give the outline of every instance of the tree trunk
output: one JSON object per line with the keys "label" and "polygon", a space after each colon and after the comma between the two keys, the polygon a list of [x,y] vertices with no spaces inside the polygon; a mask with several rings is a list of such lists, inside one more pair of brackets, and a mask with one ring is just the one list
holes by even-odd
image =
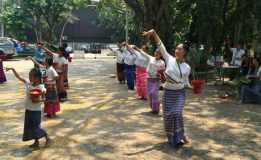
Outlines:
{"label": "tree trunk", "polygon": [[235,25],[234,38],[234,42],[233,40],[234,46],[235,47],[236,46],[240,39],[241,30],[242,24],[242,20],[241,20]]}
{"label": "tree trunk", "polygon": [[59,41],[60,46],[62,43],[62,39],[64,32],[65,29],[68,23],[69,22],[65,22],[62,29]]}
{"label": "tree trunk", "polygon": [[225,37],[227,33],[227,24],[228,26],[227,16],[229,1],[230,0],[225,0],[224,2],[222,14],[222,22],[223,24],[222,29],[221,33],[222,32],[220,37],[217,43],[215,48],[215,52],[217,53],[221,51],[221,48],[223,44]]}
{"label": "tree trunk", "polygon": [[170,21],[169,17],[171,17],[170,6],[169,7],[170,1],[171,0],[144,0],[144,4],[139,0],[125,0],[126,4],[134,11],[136,19],[137,18],[138,18],[142,26],[141,30],[148,30],[153,28],[157,31],[165,45],[168,50],[171,51],[172,46],[172,42],[173,30],[172,21]]}
{"label": "tree trunk", "polygon": [[41,24],[41,18],[39,16],[35,16],[34,29],[36,36],[37,42],[41,42],[42,41],[42,37]]}

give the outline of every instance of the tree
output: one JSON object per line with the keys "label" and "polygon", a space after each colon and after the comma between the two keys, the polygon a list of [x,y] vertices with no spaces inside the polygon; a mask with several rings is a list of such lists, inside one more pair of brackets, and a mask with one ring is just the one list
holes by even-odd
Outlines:
{"label": "tree", "polygon": [[[35,31],[37,41],[42,41],[43,36],[42,36],[44,28],[47,32],[46,36],[46,40],[50,42],[53,42],[56,38],[54,35],[54,31],[58,25],[64,25],[64,21],[68,20],[68,17],[64,15],[70,15],[69,18],[70,17],[74,16],[72,14],[73,9],[80,7],[86,7],[89,2],[89,0],[54,0],[56,1],[50,0],[37,0],[33,1],[29,0],[22,0],[18,5],[20,9],[19,9],[24,19],[33,19],[33,27]],[[15,0],[7,0],[6,2],[5,0],[6,12],[5,17],[6,21],[9,18],[11,27],[12,25],[11,23],[14,23],[14,19],[10,19],[11,18],[10,14],[16,18],[20,18],[15,13],[19,11],[14,11],[9,8],[15,8],[12,6],[16,5],[17,1]],[[21,29],[23,28],[20,25]],[[26,23],[29,24],[31,23]]]}
{"label": "tree", "polygon": [[134,11],[135,17],[136,22],[141,30],[147,30],[153,28],[158,32],[165,44],[167,49],[172,49],[173,45],[173,19],[171,19],[172,15],[171,4],[172,0],[124,0],[127,5]]}
{"label": "tree", "polygon": [[17,1],[13,0],[8,0],[10,1],[6,1],[4,6],[1,15],[0,14],[1,19],[5,25],[5,30],[7,35],[14,38],[19,39],[23,39],[24,35],[24,32],[26,28],[32,25],[32,20],[30,17],[26,16],[24,16],[25,14],[23,10],[17,5],[14,3]]}
{"label": "tree", "polygon": [[[126,16],[126,5],[123,0],[101,0],[99,4],[97,9],[99,14],[99,18],[100,24],[98,25],[102,25],[106,27],[107,29],[112,30],[112,34],[111,39],[114,42],[120,42],[125,41],[125,32],[126,28],[125,24]],[[138,41],[139,29],[138,25],[135,20],[133,11],[128,8],[128,11],[129,27],[128,29],[130,33],[129,35],[131,43],[132,42]]]}

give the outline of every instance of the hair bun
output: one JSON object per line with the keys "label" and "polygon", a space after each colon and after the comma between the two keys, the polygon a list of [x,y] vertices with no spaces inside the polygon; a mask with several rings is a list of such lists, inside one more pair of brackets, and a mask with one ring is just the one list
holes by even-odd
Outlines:
{"label": "hair bun", "polygon": [[191,43],[189,41],[185,40],[184,43],[185,44],[189,47],[190,47]]}

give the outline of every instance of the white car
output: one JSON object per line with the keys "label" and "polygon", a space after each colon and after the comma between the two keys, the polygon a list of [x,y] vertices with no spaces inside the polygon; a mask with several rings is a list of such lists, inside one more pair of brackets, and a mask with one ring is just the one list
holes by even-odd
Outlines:
{"label": "white car", "polygon": [[11,58],[14,54],[15,56],[15,48],[12,41],[11,42],[10,38],[6,37],[0,37],[0,49],[1,49],[3,50],[5,55],[7,55],[7,58]]}

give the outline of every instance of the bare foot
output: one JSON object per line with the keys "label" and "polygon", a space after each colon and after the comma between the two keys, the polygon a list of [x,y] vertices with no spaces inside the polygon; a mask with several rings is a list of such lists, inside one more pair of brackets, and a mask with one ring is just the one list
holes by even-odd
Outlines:
{"label": "bare foot", "polygon": [[46,148],[50,147],[51,143],[51,139],[49,137],[45,137],[46,139],[45,148]]}
{"label": "bare foot", "polygon": [[188,137],[184,136],[186,137],[183,138],[184,144],[189,144],[190,143]]}
{"label": "bare foot", "polygon": [[33,143],[34,144],[28,146],[30,147],[28,148],[39,149],[39,143],[35,143],[37,142]]}

